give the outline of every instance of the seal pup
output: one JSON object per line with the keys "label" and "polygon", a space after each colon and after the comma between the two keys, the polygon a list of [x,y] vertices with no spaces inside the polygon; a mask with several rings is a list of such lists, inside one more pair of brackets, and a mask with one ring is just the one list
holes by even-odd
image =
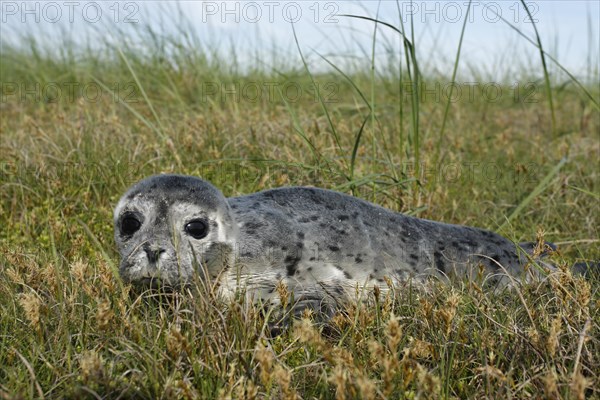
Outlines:
{"label": "seal pup", "polygon": [[145,286],[159,283],[164,286],[176,287],[189,284],[197,277],[216,283],[222,293],[232,295],[241,285],[254,300],[277,301],[276,286],[281,283],[285,284],[301,308],[306,306],[319,308],[325,303],[336,303],[356,292],[357,288],[386,287],[386,278],[399,282],[431,276],[473,278],[476,274],[483,275],[488,283],[497,284],[522,276],[533,252],[534,244],[517,245],[496,233],[477,228],[448,224],[407,216],[342,193],[310,187],[284,187],[238,197],[227,198],[209,182],[196,177],[177,175],[155,175],[134,184],[120,199],[114,211],[114,227],[115,239],[121,259],[119,271],[123,281]]}

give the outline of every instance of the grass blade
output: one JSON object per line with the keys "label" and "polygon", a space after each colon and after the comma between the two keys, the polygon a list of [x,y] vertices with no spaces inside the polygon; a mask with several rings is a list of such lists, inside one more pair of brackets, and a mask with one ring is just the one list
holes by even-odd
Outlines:
{"label": "grass blade", "polygon": [[163,142],[171,151],[178,165],[181,167],[182,163],[177,151],[174,145],[172,140],[169,135],[165,133],[165,130],[157,113],[152,103],[147,95],[145,90],[138,77],[131,65],[128,59],[122,51],[120,47],[117,48],[120,57],[125,63],[127,68],[131,74],[135,81],[137,86],[140,90],[140,91],[154,118],[158,124],[158,128],[155,129],[155,132],[157,132],[163,141]]}
{"label": "grass blade", "polygon": [[354,144],[351,157],[350,175],[349,180],[354,180],[355,163],[358,149],[362,135],[365,126],[367,121],[369,120],[369,116],[367,116],[364,120],[355,138]]}
{"label": "grass blade", "polygon": [[551,55],[544,51],[536,42],[531,39],[526,35],[519,29],[491,8],[487,8],[492,11],[496,16],[510,27],[515,31],[522,37],[541,51],[544,55],[563,71],[582,91],[585,94],[595,107],[596,109],[600,110],[600,104],[578,79],[566,68],[557,60]]}
{"label": "grass blade", "polygon": [[324,102],[320,92],[318,84],[316,83],[313,75],[308,67],[308,65],[302,52],[299,43],[294,25],[292,23],[292,29],[295,42],[305,70],[309,77],[314,88],[318,99],[322,109],[327,119],[329,125],[336,144],[340,153],[344,152],[339,139],[339,136],[331,118],[330,114]]}
{"label": "grass blade", "polygon": [[563,158],[557,165],[552,168],[552,169],[533,190],[529,195],[524,198],[518,206],[517,206],[500,227],[499,229],[501,229],[509,222],[519,215],[528,204],[535,198],[539,195],[548,187],[550,182],[558,173],[563,166],[567,163],[567,159]]}
{"label": "grass blade", "polygon": [[472,1],[470,0],[468,4],[462,28],[458,45],[457,52],[454,64],[452,76],[451,81],[450,91],[447,97],[442,123],[439,134],[438,140],[436,146],[436,154],[434,160],[435,166],[439,161],[439,156],[441,145],[451,103],[454,86],[454,83],[456,79],[457,72],[461,51],[463,41],[470,10]]}
{"label": "grass blade", "polygon": [[550,80],[546,63],[545,55],[537,27],[528,7],[524,1],[525,0],[521,0],[521,4],[522,4],[527,14],[534,29],[539,50],[544,74],[544,78],[546,90],[548,96],[548,100],[551,114],[552,128],[553,134],[556,134],[556,120],[554,108],[553,104],[552,89],[550,84]]}

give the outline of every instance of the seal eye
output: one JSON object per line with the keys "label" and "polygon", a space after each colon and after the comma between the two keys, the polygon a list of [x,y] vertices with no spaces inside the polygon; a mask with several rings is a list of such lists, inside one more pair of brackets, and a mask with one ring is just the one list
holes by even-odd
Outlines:
{"label": "seal eye", "polygon": [[132,235],[137,231],[138,231],[141,225],[141,223],[136,217],[129,215],[124,217],[121,221],[120,228],[122,234],[127,235]]}
{"label": "seal eye", "polygon": [[196,239],[202,239],[207,235],[208,231],[208,226],[206,222],[201,220],[193,220],[185,225],[185,231],[191,236]]}

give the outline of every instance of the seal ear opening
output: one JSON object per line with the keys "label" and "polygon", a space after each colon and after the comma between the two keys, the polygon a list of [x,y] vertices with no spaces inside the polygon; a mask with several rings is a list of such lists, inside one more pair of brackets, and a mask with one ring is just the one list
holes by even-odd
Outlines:
{"label": "seal ear opening", "polygon": [[518,244],[527,254],[533,257],[537,256],[540,257],[545,257],[549,255],[553,252],[557,250],[557,246],[550,242],[544,242],[543,247],[540,253],[536,255],[536,248],[538,244],[537,242],[523,242]]}

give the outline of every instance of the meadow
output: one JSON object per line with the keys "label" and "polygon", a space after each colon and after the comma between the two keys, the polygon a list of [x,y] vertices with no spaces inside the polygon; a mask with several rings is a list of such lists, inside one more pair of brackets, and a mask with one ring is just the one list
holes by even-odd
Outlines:
{"label": "meadow", "polygon": [[[442,76],[424,75],[408,39],[393,63],[377,72],[332,63],[328,72],[313,72],[310,63],[269,67],[269,61],[243,71],[228,59],[210,56],[187,37],[167,37],[149,26],[139,30],[148,45],[144,51],[123,41],[118,47],[108,42],[98,51],[65,43],[53,52],[31,37],[21,46],[3,46],[0,67],[2,81],[0,183],[0,399],[54,398],[327,399],[600,398],[600,279],[573,276],[568,267],[577,261],[600,260],[600,125],[598,73],[591,82],[552,77],[545,68],[513,77],[511,82],[482,82],[477,87],[453,86],[453,70]],[[516,242],[548,240],[560,247],[551,257],[559,268],[538,281],[509,290],[485,291],[477,281],[448,285],[433,281],[425,287],[408,282],[368,293],[369,301],[349,305],[324,326],[307,313],[274,336],[269,330],[272,316],[242,298],[227,303],[205,287],[155,298],[137,294],[118,279],[111,210],[126,187],[147,175],[166,172],[202,176],[231,196],[287,185],[310,185],[341,191],[410,215],[493,230]],[[291,302],[283,287],[280,294],[284,303]]]}

